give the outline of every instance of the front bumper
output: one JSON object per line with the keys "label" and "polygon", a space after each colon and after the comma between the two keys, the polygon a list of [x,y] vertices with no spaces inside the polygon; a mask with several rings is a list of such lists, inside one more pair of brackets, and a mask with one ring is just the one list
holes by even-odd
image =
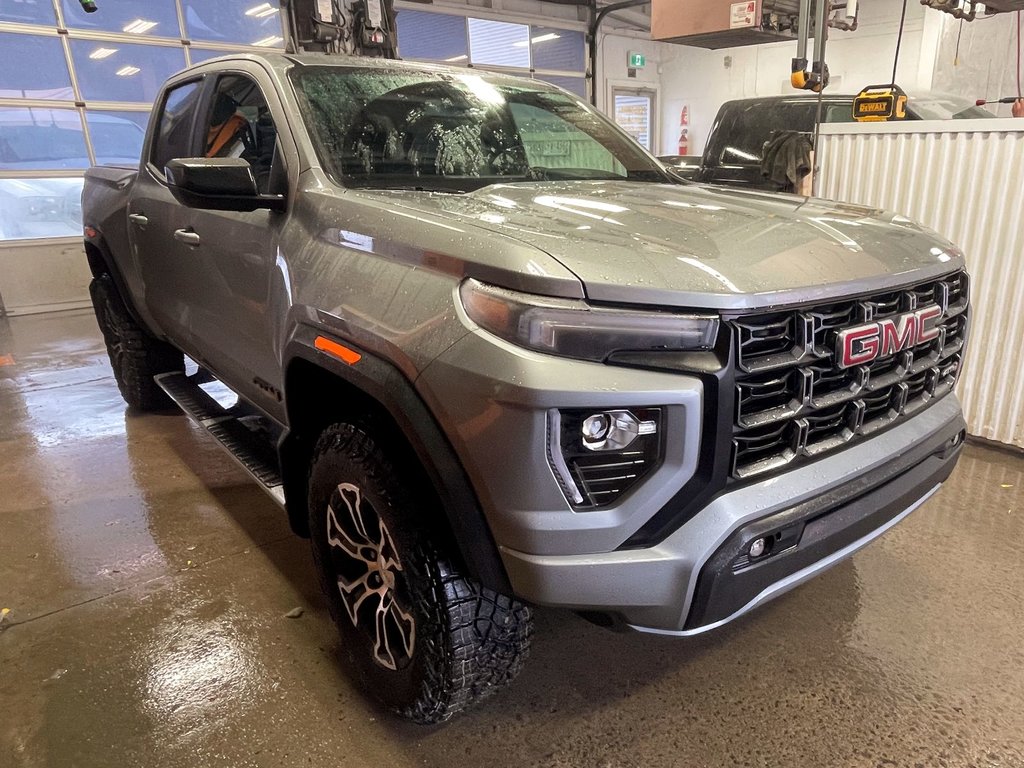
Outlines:
{"label": "front bumper", "polygon": [[[528,554],[504,547],[500,550],[515,593],[531,602],[610,614],[638,630],[677,635],[697,634],[722,625],[813,577],[867,545],[923,503],[951,473],[960,454],[965,428],[959,401],[952,393],[901,425],[801,468],[721,494],[661,543],[649,548],[570,556]],[[797,533],[793,546],[753,564],[743,562],[751,540],[778,532]]]}

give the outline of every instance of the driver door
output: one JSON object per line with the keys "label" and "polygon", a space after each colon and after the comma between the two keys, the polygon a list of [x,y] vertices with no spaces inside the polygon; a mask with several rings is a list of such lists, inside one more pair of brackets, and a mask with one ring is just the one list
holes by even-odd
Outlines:
{"label": "driver door", "polygon": [[[202,346],[203,363],[235,391],[272,414],[282,417],[281,329],[290,304],[287,266],[277,250],[287,214],[263,209],[247,212],[192,208],[187,228],[201,288],[191,298],[190,333]],[[197,126],[204,157],[239,157],[249,162],[261,194],[287,194],[288,174],[277,127],[284,124],[281,106],[272,87],[261,88],[258,72],[220,73],[212,84],[211,96]]]}

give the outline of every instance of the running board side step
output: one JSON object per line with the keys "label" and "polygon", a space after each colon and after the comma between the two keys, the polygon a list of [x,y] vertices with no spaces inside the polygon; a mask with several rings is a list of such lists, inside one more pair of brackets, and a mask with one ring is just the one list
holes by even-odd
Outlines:
{"label": "running board side step", "polygon": [[274,500],[284,507],[285,499],[276,450],[269,438],[259,430],[251,427],[258,426],[260,417],[245,413],[236,408],[225,408],[206,392],[190,377],[183,373],[166,373],[154,377],[155,382],[194,422],[211,434]]}

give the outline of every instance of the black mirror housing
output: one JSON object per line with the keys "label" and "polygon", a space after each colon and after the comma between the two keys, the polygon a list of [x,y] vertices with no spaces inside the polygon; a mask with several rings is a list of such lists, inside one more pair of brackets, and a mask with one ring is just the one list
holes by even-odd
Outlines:
{"label": "black mirror housing", "polygon": [[250,163],[242,158],[223,158],[187,158],[170,160],[165,169],[165,177],[171,193],[181,203],[189,207],[216,210],[249,212],[261,209],[280,211],[285,210],[286,202],[283,195],[260,195]]}

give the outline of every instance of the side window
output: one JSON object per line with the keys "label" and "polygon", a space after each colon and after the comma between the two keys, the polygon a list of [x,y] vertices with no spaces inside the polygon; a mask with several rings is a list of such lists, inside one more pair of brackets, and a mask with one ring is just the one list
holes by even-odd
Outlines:
{"label": "side window", "polygon": [[201,90],[199,80],[176,87],[167,93],[162,106],[151,155],[151,162],[162,172],[167,163],[172,159],[189,157],[193,155],[191,140],[192,117],[196,108]]}
{"label": "side window", "polygon": [[277,131],[267,103],[258,85],[250,78],[240,75],[226,75],[219,78],[209,113],[205,122],[204,157],[237,157],[247,160],[251,165],[260,191],[266,193],[270,191],[272,173],[275,169]]}

